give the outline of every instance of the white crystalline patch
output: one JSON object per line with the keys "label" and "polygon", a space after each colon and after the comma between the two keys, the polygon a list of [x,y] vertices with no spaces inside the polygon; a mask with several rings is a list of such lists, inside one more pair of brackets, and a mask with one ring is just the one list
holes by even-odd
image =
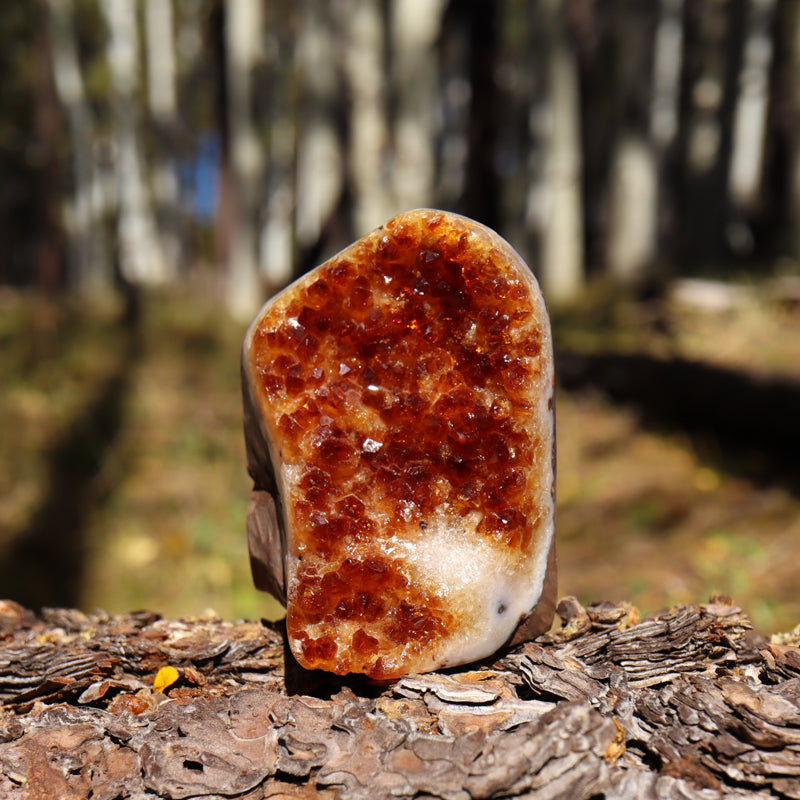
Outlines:
{"label": "white crystalline patch", "polygon": [[283,486],[288,490],[296,489],[304,473],[304,468],[300,465],[285,462],[281,462],[280,467],[280,477],[283,481]]}
{"label": "white crystalline patch", "polygon": [[429,520],[419,536],[397,543],[391,554],[403,560],[412,574],[439,596],[447,599],[448,606],[465,621],[465,626],[438,652],[439,665],[465,663],[485,656],[497,650],[510,636],[522,615],[530,609],[541,592],[543,569],[528,558],[521,565],[519,553],[486,541],[475,530],[482,514],[474,512],[464,517],[457,525],[454,516],[439,512]]}
{"label": "white crystalline patch", "polygon": [[369,453],[375,453],[379,451],[384,444],[371,438],[366,438],[362,444],[362,450]]}
{"label": "white crystalline patch", "polygon": [[462,343],[466,345],[472,345],[476,342],[477,328],[477,324],[473,321],[463,336]]}
{"label": "white crystalline patch", "polygon": [[461,520],[459,525],[454,527],[454,519],[439,513],[427,519],[418,536],[404,542],[402,547],[403,557],[428,584],[444,597],[462,591],[470,587],[483,570],[485,561],[492,558],[492,549],[479,539],[475,531],[482,514],[477,512],[472,512]]}

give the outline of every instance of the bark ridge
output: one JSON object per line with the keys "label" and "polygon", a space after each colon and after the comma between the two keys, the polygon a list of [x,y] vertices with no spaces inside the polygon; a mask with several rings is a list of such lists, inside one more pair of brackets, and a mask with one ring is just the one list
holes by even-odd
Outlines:
{"label": "bark ridge", "polygon": [[[284,669],[284,645],[278,627],[252,622],[228,622],[214,618],[167,620],[150,613],[115,615],[48,608],[38,616],[10,601],[0,602],[0,798],[175,798],[434,798],[450,800],[503,797],[546,798],[800,798],[800,632],[767,641],[754,634],[747,616],[722,598],[700,606],[681,606],[642,620],[632,605],[603,603],[583,607],[572,597],[559,602],[562,629],[469,668],[406,677],[384,685]],[[181,677],[161,694],[152,692],[154,675],[165,665],[177,667]]]}

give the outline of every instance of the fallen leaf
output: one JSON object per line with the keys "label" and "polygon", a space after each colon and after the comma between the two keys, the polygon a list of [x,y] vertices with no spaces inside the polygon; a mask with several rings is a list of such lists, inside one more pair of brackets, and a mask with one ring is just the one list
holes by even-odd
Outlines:
{"label": "fallen leaf", "polygon": [[153,692],[161,694],[167,688],[178,680],[180,676],[179,672],[175,667],[169,666],[165,666],[160,668],[154,679],[153,686]]}
{"label": "fallen leaf", "polygon": [[611,764],[615,763],[625,752],[625,730],[620,724],[615,716],[611,716],[617,730],[615,736],[609,744],[604,755],[605,760]]}

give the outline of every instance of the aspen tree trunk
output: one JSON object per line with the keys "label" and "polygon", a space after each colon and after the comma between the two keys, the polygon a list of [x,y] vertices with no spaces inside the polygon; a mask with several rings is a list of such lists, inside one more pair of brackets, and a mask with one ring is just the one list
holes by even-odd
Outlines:
{"label": "aspen tree trunk", "polygon": [[658,167],[658,205],[659,211],[657,239],[661,249],[669,252],[671,243],[676,239],[674,227],[676,216],[675,204],[674,147],[679,125],[680,96],[684,38],[683,17],[683,0],[660,0],[654,40],[652,92],[649,115],[650,134],[655,148]]}
{"label": "aspen tree trunk", "polygon": [[610,179],[610,217],[608,251],[609,274],[623,283],[631,283],[642,276],[655,259],[658,201],[656,161],[651,143],[642,136],[629,133],[620,137],[616,146]]}
{"label": "aspen tree trunk", "polygon": [[172,0],[146,0],[145,13],[148,78],[148,100],[151,113],[159,120],[170,121],[174,118],[176,110],[174,30]]}
{"label": "aspen tree trunk", "polygon": [[267,97],[268,140],[266,182],[266,197],[264,201],[262,226],[260,231],[259,248],[260,257],[259,268],[268,296],[284,286],[292,279],[294,260],[294,229],[296,129],[295,111],[296,91],[291,77],[296,72],[297,58],[281,58],[280,22],[277,18],[278,9],[273,7],[266,10],[266,28],[274,30],[272,45],[268,50],[268,73],[272,88]]}
{"label": "aspen tree trunk", "polygon": [[133,284],[161,284],[170,277],[161,249],[144,178],[145,169],[137,135],[136,93],[139,80],[138,61],[138,32],[135,6],[127,0],[103,0],[102,7],[110,32],[108,51],[114,94],[114,134],[116,145],[116,167],[119,208],[118,215],[118,238],[120,271],[124,279]]}
{"label": "aspen tree trunk", "polygon": [[578,84],[576,59],[567,39],[563,17],[564,11],[563,0],[542,0],[542,19],[547,31],[549,44],[547,70],[548,74],[549,122],[547,134],[545,176],[547,199],[547,216],[542,245],[542,288],[547,299],[555,303],[573,300],[580,291],[584,282],[583,220],[581,198],[581,166]]}
{"label": "aspen tree trunk", "polygon": [[728,183],[729,192],[735,209],[745,215],[752,215],[757,210],[761,196],[769,93],[769,80],[773,54],[772,23],[775,11],[775,0],[754,0],[749,6],[739,82],[739,89],[733,121],[733,138]]}
{"label": "aspen tree trunk", "polygon": [[678,126],[680,80],[683,52],[683,27],[682,10],[684,0],[660,0],[658,20],[655,35],[653,58],[652,98],[650,108],[650,125],[651,135],[660,153],[674,142]]}
{"label": "aspen tree trunk", "polygon": [[607,256],[610,275],[623,283],[630,283],[642,277],[655,260],[658,203],[656,154],[654,144],[650,136],[649,107],[644,98],[652,96],[653,46],[655,31],[655,17],[652,6],[623,0],[617,3],[613,19],[619,55],[613,90],[616,94],[615,122],[616,132],[609,179],[609,210]]}
{"label": "aspen tree trunk", "polygon": [[259,0],[231,0],[226,3],[225,26],[225,40],[227,95],[227,117],[230,153],[229,158],[233,211],[228,267],[227,300],[229,310],[238,318],[249,319],[264,301],[258,279],[256,214],[259,185],[263,175],[263,160],[261,146],[256,134],[251,112],[253,90],[252,75],[259,58],[262,35],[261,5]]}
{"label": "aspen tree trunk", "polygon": [[287,115],[274,118],[270,126],[268,193],[259,243],[260,261],[260,271],[264,281],[267,296],[284,286],[292,279],[294,250],[294,166],[296,137],[294,121]]}
{"label": "aspen tree trunk", "polygon": [[437,72],[434,44],[440,31],[445,4],[444,0],[393,0],[390,11],[390,28],[393,57],[393,80],[396,92],[394,192],[398,209],[407,209],[434,204],[434,193]]}
{"label": "aspen tree trunk", "polygon": [[176,134],[178,125],[175,80],[176,67],[173,12],[172,0],[146,0],[144,11],[146,52],[147,56],[147,85],[149,110],[155,125],[156,150],[150,174],[159,227],[161,247],[167,262],[174,271],[180,259],[180,245],[178,229],[178,212],[179,192],[176,174],[170,162],[170,155],[177,152]]}
{"label": "aspen tree trunk", "polygon": [[65,109],[71,139],[73,187],[72,197],[67,202],[68,233],[70,256],[70,270],[67,278],[68,284],[81,294],[93,294],[110,291],[113,281],[110,264],[107,257],[104,235],[101,224],[102,208],[98,205],[96,186],[98,176],[93,154],[94,128],[91,111],[86,98],[78,57],[73,24],[74,10],[72,0],[51,0],[49,17],[52,46],[54,84],[61,104]]}
{"label": "aspen tree trunk", "polygon": [[337,41],[330,33],[335,27],[330,4],[319,4],[310,0],[303,0],[298,41],[298,69],[301,96],[298,101],[296,199],[296,233],[299,250],[311,254],[300,258],[301,269],[315,265],[306,261],[318,261],[324,229],[333,215],[344,188],[343,136],[337,125],[337,115],[342,113],[343,102],[340,75],[340,59],[336,49]]}
{"label": "aspen tree trunk", "polygon": [[385,19],[378,4],[371,0],[347,0],[341,4],[340,14],[343,27],[344,61],[351,102],[351,112],[348,166],[353,195],[353,222],[359,236],[383,223],[393,213],[394,205],[389,194],[387,113],[384,62]]}
{"label": "aspen tree trunk", "polygon": [[464,193],[466,182],[468,148],[467,143],[468,120],[471,89],[465,76],[467,55],[467,41],[466,25],[461,4],[454,0],[449,0],[445,5],[436,46],[438,80],[437,91],[437,143],[435,181],[436,204],[446,208],[457,208]]}

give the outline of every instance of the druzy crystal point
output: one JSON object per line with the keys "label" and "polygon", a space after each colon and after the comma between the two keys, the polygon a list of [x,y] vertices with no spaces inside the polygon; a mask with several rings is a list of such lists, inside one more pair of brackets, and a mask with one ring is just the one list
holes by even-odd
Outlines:
{"label": "druzy crystal point", "polygon": [[538,635],[551,625],[555,600],[553,358],[547,313],[536,280],[518,254],[492,230],[461,216],[423,208],[397,216],[292,284],[262,307],[247,333],[242,354],[248,468],[255,483],[247,519],[254,582],[286,604],[289,647],[301,666],[386,679],[466,663],[488,656],[505,644]]}

